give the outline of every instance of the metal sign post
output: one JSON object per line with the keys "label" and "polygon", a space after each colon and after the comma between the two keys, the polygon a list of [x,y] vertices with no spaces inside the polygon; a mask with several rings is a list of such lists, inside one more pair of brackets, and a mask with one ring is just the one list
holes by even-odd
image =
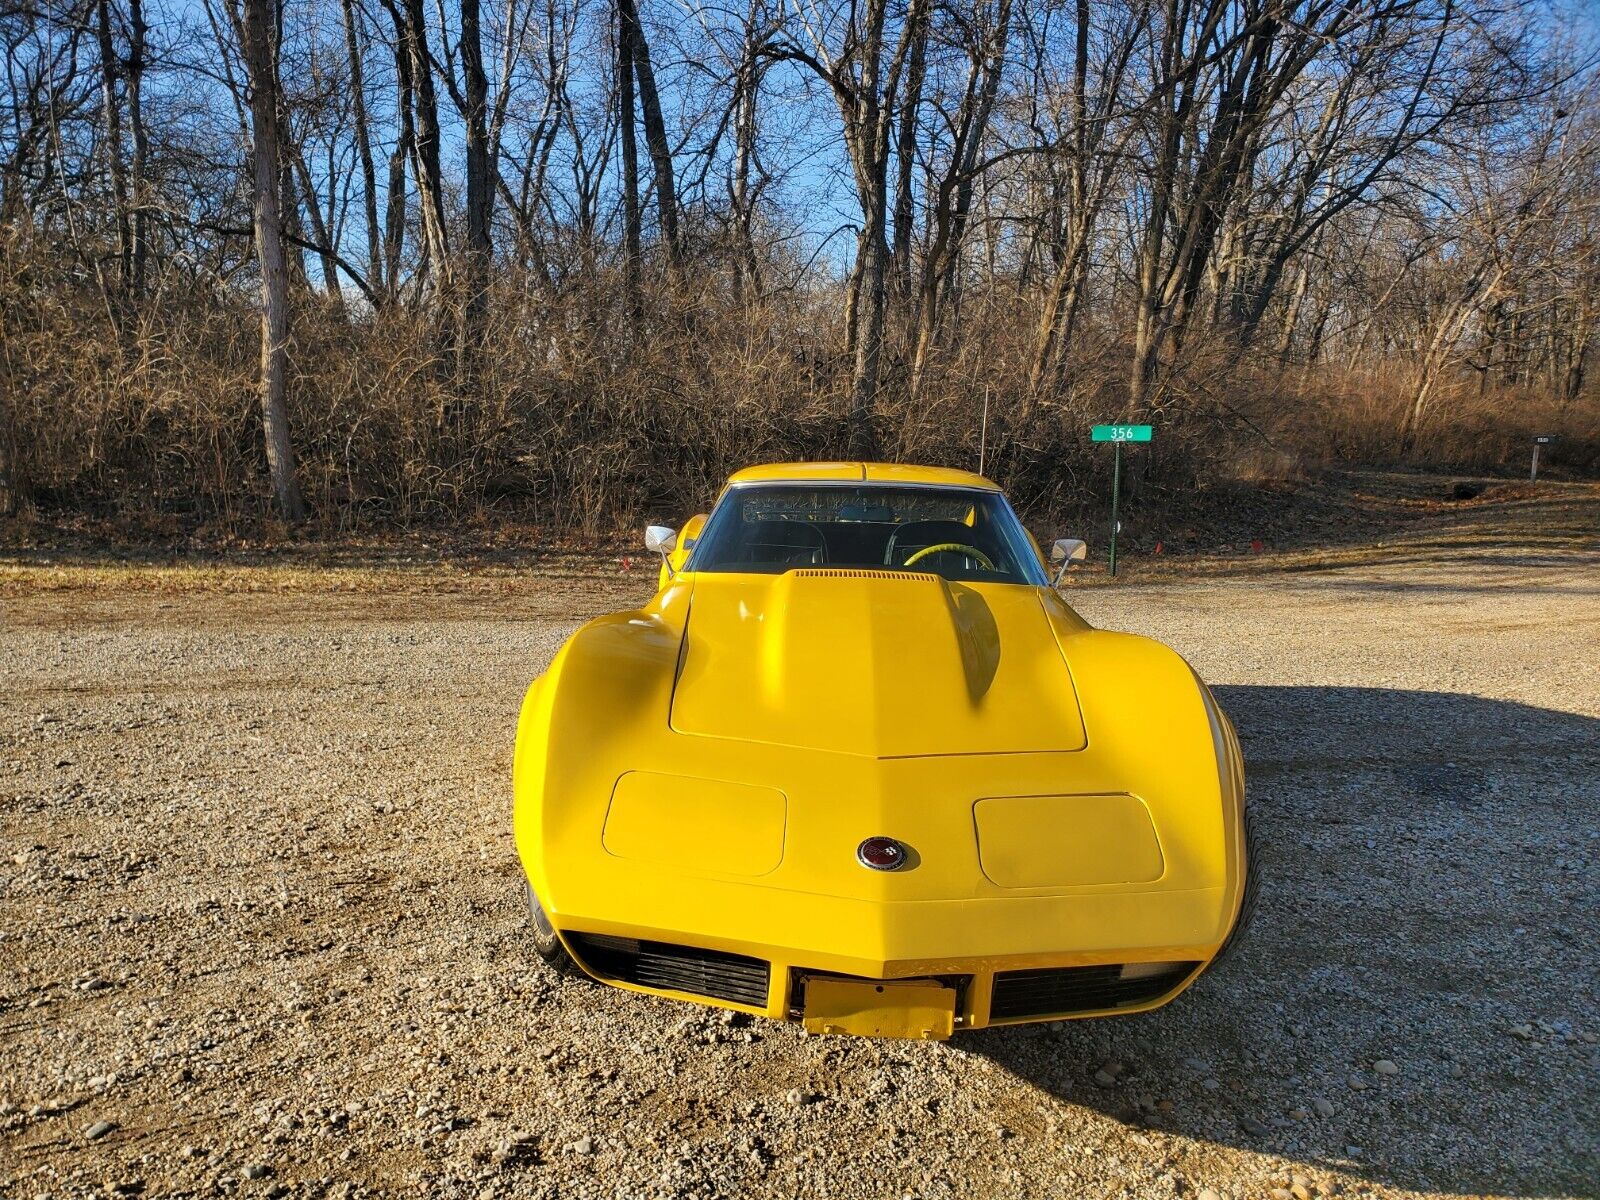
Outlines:
{"label": "metal sign post", "polygon": [[1532,461],[1530,475],[1530,483],[1537,481],[1537,477],[1542,447],[1556,443],[1559,439],[1557,434],[1533,435]]}
{"label": "metal sign post", "polygon": [[1152,440],[1152,425],[1097,425],[1092,427],[1090,439],[1094,442],[1111,442],[1114,446],[1114,466],[1108,563],[1109,575],[1115,577],[1117,570],[1117,537],[1119,530],[1118,510],[1119,510],[1122,445],[1128,442],[1148,442]]}

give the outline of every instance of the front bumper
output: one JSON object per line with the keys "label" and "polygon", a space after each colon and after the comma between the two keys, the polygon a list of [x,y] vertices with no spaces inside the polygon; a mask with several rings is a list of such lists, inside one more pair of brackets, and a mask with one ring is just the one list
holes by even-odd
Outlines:
{"label": "front bumper", "polygon": [[[603,983],[638,992],[759,1014],[775,1019],[804,1020],[813,1030],[831,1032],[882,1032],[870,1025],[855,1027],[813,1020],[817,1006],[810,997],[830,991],[810,986],[819,981],[884,984],[914,981],[936,987],[952,997],[950,1018],[940,1033],[913,1022],[900,1037],[946,1036],[949,1030],[1134,1013],[1156,1008],[1174,998],[1200,974],[1211,955],[1152,958],[1147,949],[1105,954],[1038,954],[923,959],[861,964],[866,970],[840,971],[837,958],[828,966],[819,966],[812,955],[765,952],[746,953],[693,945],[656,931],[597,932],[566,928],[560,931],[563,943],[584,971]],[[916,990],[890,989],[889,995],[921,995]]]}

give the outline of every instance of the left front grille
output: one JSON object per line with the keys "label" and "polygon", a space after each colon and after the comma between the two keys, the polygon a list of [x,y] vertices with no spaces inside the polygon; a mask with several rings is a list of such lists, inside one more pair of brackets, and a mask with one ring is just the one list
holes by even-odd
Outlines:
{"label": "left front grille", "polygon": [[652,989],[679,991],[760,1008],[766,1007],[771,965],[762,959],[688,946],[599,934],[569,933],[565,935],[575,955],[594,973]]}

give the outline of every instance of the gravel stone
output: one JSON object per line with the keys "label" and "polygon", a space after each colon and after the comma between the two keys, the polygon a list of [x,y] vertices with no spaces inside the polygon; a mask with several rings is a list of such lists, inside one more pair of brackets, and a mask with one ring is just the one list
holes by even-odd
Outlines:
{"label": "gravel stone", "polygon": [[[729,1017],[552,973],[529,947],[508,810],[513,721],[526,687],[581,621],[642,602],[649,585],[599,560],[539,560],[510,543],[502,575],[413,567],[380,586],[261,570],[248,591],[200,591],[148,573],[46,591],[0,571],[0,1092],[19,1111],[0,1117],[0,1194],[82,1200],[137,1178],[153,1196],[265,1193],[384,1200],[420,1195],[518,1200],[621,1196],[880,1199],[885,1176],[862,1163],[915,1164],[894,1186],[924,1200],[989,1196],[1255,1199],[1298,1174],[1324,1195],[1382,1198],[1591,1195],[1600,1105],[1593,1078],[1600,1013],[1584,987],[1600,937],[1600,898],[1586,867],[1600,851],[1600,553],[1567,545],[1594,537],[1596,505],[1587,501],[1513,533],[1440,526],[1436,541],[1330,553],[1324,570],[1250,574],[1198,568],[1175,583],[1140,583],[1138,558],[1116,587],[1072,583],[1066,595],[1090,622],[1166,640],[1212,685],[1243,739],[1264,877],[1256,923],[1236,954],[1163,1009],[1133,1017],[961,1032],[946,1045],[806,1037],[795,1024]],[[138,1136],[105,1136],[89,1105],[113,1110]],[[1398,1054],[1405,1069],[1380,1084],[1374,1054]],[[270,1182],[241,1182],[244,1164],[272,1164]],[[1578,494],[1556,479],[1540,497]]]}

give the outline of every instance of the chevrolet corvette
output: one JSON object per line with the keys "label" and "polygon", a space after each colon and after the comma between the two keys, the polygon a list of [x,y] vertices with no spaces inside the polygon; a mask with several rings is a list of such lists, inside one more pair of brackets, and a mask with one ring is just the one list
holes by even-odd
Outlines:
{"label": "chevrolet corvette", "polygon": [[733,474],[708,515],[646,532],[646,547],[661,555],[659,590],[643,607],[590,620],[573,634],[525,694],[514,754],[514,827],[535,950],[557,966],[623,989],[800,1022],[809,1032],[943,1040],[959,1029],[1139,1012],[1170,1002],[1237,940],[1252,911],[1255,880],[1238,737],[1210,691],[1180,655],[1151,639],[1091,628],[1054,586],[1085,547],[1063,538],[1046,558],[994,482],[961,470],[867,463],[801,463],[754,467]]}

